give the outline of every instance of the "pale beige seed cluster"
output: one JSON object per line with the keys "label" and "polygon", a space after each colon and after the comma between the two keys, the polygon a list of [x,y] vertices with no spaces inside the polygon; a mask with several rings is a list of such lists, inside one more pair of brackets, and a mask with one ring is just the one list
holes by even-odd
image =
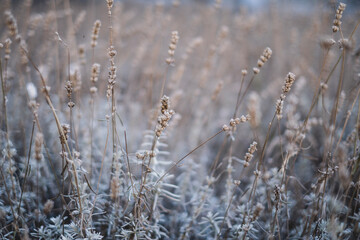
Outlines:
{"label": "pale beige seed cluster", "polygon": [[261,213],[265,208],[261,203],[257,203],[255,207],[254,211],[252,215],[252,221],[254,221],[259,217]]}
{"label": "pale beige seed cluster", "polygon": [[79,69],[75,69],[70,75],[71,82],[73,83],[73,88],[74,92],[76,92],[80,91],[82,86],[82,82],[81,73]]}
{"label": "pale beige seed cluster", "polygon": [[272,54],[272,50],[268,47],[263,51],[263,53],[258,60],[257,64],[260,69],[266,61],[267,62],[270,58]]}
{"label": "pale beige seed cluster", "polygon": [[11,45],[12,41],[8,38],[7,38],[4,43],[5,49],[5,54],[4,58],[5,60],[9,60],[10,58],[11,49]]}
{"label": "pale beige seed cluster", "polygon": [[278,119],[281,119],[282,117],[283,105],[285,97],[285,95],[281,94],[280,98],[276,101],[276,115]]}
{"label": "pale beige seed cluster", "polygon": [[262,54],[258,60],[257,65],[257,67],[253,68],[253,70],[254,74],[258,74],[260,71],[260,69],[264,64],[266,62],[269,60],[272,54],[272,50],[268,47],[266,48],[265,48]]}
{"label": "pale beige seed cluster", "polygon": [[106,0],[109,14],[111,14],[111,9],[113,6],[114,1],[112,0]]}
{"label": "pale beige seed cluster", "polygon": [[296,77],[294,73],[289,72],[286,77],[285,79],[284,86],[282,88],[283,94],[284,94],[288,93],[291,89],[291,87],[293,84],[295,80],[295,76]]}
{"label": "pale beige seed cluster", "polygon": [[159,116],[157,121],[158,123],[155,130],[155,133],[157,137],[161,137],[160,136],[163,131],[168,125],[169,122],[171,118],[174,114],[175,113],[174,111],[170,109],[170,104],[169,97],[165,95],[164,95],[161,100],[161,115]]}
{"label": "pale beige seed cluster", "polygon": [[238,124],[247,122],[248,121],[251,119],[249,115],[244,116],[243,114],[240,118],[230,119],[229,126],[225,124],[223,125],[222,130],[225,131],[230,131],[231,129],[235,129]]}
{"label": "pale beige seed cluster", "polygon": [[333,32],[338,32],[340,30],[341,22],[342,24],[341,20],[344,9],[345,11],[346,5],[346,4],[340,2],[338,7],[336,11],[335,18],[333,22],[333,24],[332,28]]}
{"label": "pale beige seed cluster", "polygon": [[96,63],[95,62],[92,66],[92,68],[91,72],[92,72],[90,81],[95,84],[98,80],[99,75],[100,71],[100,64]]}
{"label": "pale beige seed cluster", "polygon": [[143,160],[147,158],[147,157],[154,158],[156,155],[155,151],[146,150],[146,151],[141,152],[137,152],[136,154],[136,158],[140,160]]}
{"label": "pale beige seed cluster", "polygon": [[67,94],[68,99],[71,99],[72,94],[73,90],[73,86],[71,81],[70,80],[66,81],[65,86],[65,87]]}
{"label": "pale beige seed cluster", "polygon": [[62,129],[64,135],[62,136],[60,136],[60,140],[61,144],[66,144],[64,143],[68,140],[68,136],[70,132],[70,128],[69,124],[63,124],[61,125]]}
{"label": "pale beige seed cluster", "polygon": [[222,0],[215,0],[214,8],[215,7],[217,9],[221,8]]}
{"label": "pale beige seed cluster", "polygon": [[245,69],[244,68],[241,72],[242,76],[244,76],[245,77],[248,73],[249,72]]}
{"label": "pale beige seed cluster", "polygon": [[336,42],[334,39],[330,38],[324,38],[320,40],[320,45],[323,49],[327,50],[331,48]]}
{"label": "pale beige seed cluster", "polygon": [[166,63],[170,65],[173,64],[174,64],[175,61],[174,57],[175,49],[176,49],[179,38],[179,36],[177,31],[173,31],[172,34],[168,52],[169,56],[166,60]]}
{"label": "pale beige seed cluster", "polygon": [[80,44],[78,50],[79,57],[80,63],[81,65],[85,65],[86,63],[85,46],[82,44]]}
{"label": "pale beige seed cluster", "polygon": [[100,64],[96,63],[94,63],[91,70],[91,76],[90,80],[92,84],[92,86],[90,88],[90,92],[91,94],[95,94],[97,91],[97,87],[95,87],[95,84],[98,80],[100,72]]}
{"label": "pale beige seed cluster", "polygon": [[114,174],[111,179],[110,186],[110,198],[114,201],[116,200],[119,194],[119,192],[121,184],[120,170],[121,166],[120,163],[116,163],[115,165],[115,169],[116,169]]}
{"label": "pale beige seed cluster", "polygon": [[5,11],[6,21],[6,23],[8,27],[10,36],[14,37],[18,35],[18,31],[17,22],[15,18],[11,12],[9,11]]}
{"label": "pale beige seed cluster", "polygon": [[42,151],[43,139],[43,135],[41,133],[37,133],[35,137],[35,154],[34,158],[39,162],[43,159]]}
{"label": "pale beige seed cluster", "polygon": [[278,119],[280,119],[282,118],[282,114],[284,101],[286,97],[286,94],[291,90],[291,86],[292,86],[295,80],[296,75],[290,72],[286,76],[284,84],[282,88],[282,93],[276,103],[276,115]]}
{"label": "pale beige seed cluster", "polygon": [[101,25],[101,21],[100,20],[96,20],[94,24],[91,38],[91,47],[93,47],[94,48],[97,44],[97,40],[98,38]]}
{"label": "pale beige seed cluster", "polygon": [[252,160],[254,152],[257,150],[256,145],[257,147],[257,143],[255,140],[250,146],[248,149],[248,151],[245,155],[244,161],[245,159],[244,167],[248,167],[249,166],[249,162]]}
{"label": "pale beige seed cluster", "polygon": [[114,47],[115,46],[110,46],[110,48],[108,50],[108,54],[110,58],[110,63],[108,81],[107,96],[109,99],[112,95],[112,90],[116,82],[116,69],[117,69],[115,65],[114,59],[117,53]]}

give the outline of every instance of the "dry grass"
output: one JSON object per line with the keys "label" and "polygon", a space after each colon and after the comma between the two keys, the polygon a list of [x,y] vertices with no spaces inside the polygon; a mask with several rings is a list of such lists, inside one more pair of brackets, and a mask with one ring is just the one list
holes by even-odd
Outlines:
{"label": "dry grass", "polygon": [[0,140],[0,238],[5,239],[357,239],[360,234],[360,148],[360,51],[357,44],[359,15],[354,5],[323,1],[300,9],[298,5],[275,1],[256,10],[240,5],[239,9],[229,7],[220,0],[210,4],[174,1],[170,5],[131,2],[51,0],[41,4],[27,0],[15,3],[5,0],[1,9],[0,54],[1,91]]}

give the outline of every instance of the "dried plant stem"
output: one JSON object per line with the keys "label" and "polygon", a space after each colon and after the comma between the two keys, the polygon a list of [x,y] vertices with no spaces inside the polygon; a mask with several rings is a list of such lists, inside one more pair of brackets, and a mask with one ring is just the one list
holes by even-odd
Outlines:
{"label": "dried plant stem", "polygon": [[167,170],[165,172],[156,182],[155,185],[156,185],[168,174],[175,168],[186,158],[194,152],[210,141],[218,135],[225,131],[222,129],[212,136],[208,138],[208,139],[201,143],[196,147],[192,150],[177,161]]}
{"label": "dried plant stem", "polygon": [[89,172],[90,176],[90,183],[92,178],[93,164],[93,139],[94,121],[94,99],[93,94],[91,94],[90,105],[91,110],[90,123],[90,168]]}
{"label": "dried plant stem", "polygon": [[358,100],[359,95],[360,91],[360,88],[359,88],[352,104],[350,108],[350,110],[348,110],[345,121],[344,122],[344,123],[341,134],[340,135],[337,143],[335,147],[333,152],[336,153],[343,136],[346,127],[349,119],[350,119],[351,113],[355,105]]}
{"label": "dried plant stem", "polygon": [[[236,192],[236,188],[235,187],[232,191],[232,193],[228,203],[227,207],[225,211],[224,217],[219,229],[219,234],[218,232],[216,240],[217,238],[218,240],[221,236],[221,233],[223,228],[225,224],[226,219],[228,215],[232,202]],[[240,173],[239,178],[238,176],[237,180],[240,181],[240,178],[241,180],[244,173],[244,169],[246,168],[243,168]],[[249,189],[246,189],[243,193],[238,200],[239,200],[246,194]]]}
{"label": "dried plant stem", "polygon": [[[112,141],[112,158],[111,169],[111,173],[113,173],[114,168],[113,170],[115,159],[115,153],[117,152],[116,137],[116,106],[115,93],[114,86],[112,86],[111,93],[111,117]],[[109,31],[109,47],[112,47],[113,45],[113,31],[112,16],[111,7],[108,7],[108,11]]]}
{"label": "dried plant stem", "polygon": [[203,208],[207,195],[207,190],[209,189],[210,185],[209,183],[206,187],[206,189],[204,190],[200,200],[200,202],[195,211],[190,222],[188,224],[183,233],[181,237],[181,240],[184,240],[187,236],[188,232],[189,233],[194,222],[201,212]]}
{"label": "dried plant stem", "polygon": [[102,175],[104,165],[104,161],[106,156],[106,152],[109,138],[110,126],[108,119],[107,122],[107,131],[105,144],[102,158],[101,163],[101,165],[98,179],[97,184],[96,193],[94,199],[92,208],[89,215],[91,219],[92,211],[93,213],[96,203],[98,194],[99,194],[100,183]]}
{"label": "dried plant stem", "polygon": [[[90,124],[90,172],[89,170],[90,176],[90,183],[92,178],[93,162],[93,140],[94,116],[94,94],[91,94],[90,105],[91,109]],[[95,47],[92,47],[92,67],[94,63]]]}
{"label": "dried plant stem", "polygon": [[10,190],[7,185],[5,177],[3,172],[3,168],[1,167],[0,166],[0,171],[2,179],[4,183],[5,188],[7,195],[10,206],[11,211],[14,217],[14,221],[15,227],[14,237],[19,230],[18,223],[18,218],[15,212],[13,205],[13,203],[11,195]]}
{"label": "dried plant stem", "polygon": [[[314,94],[310,108],[304,120],[302,125],[299,129],[300,132],[303,132],[306,128],[308,121],[313,110],[318,101],[320,95],[322,90],[321,90],[320,86],[321,76],[324,69],[326,60],[328,55],[328,50],[325,55],[319,76],[318,81],[318,85],[317,89],[314,93]],[[285,175],[284,171],[286,171],[288,163],[291,157],[289,151],[286,155],[285,159],[281,168],[282,173],[283,171],[283,175],[282,184],[283,184],[285,180]],[[341,59],[342,59],[342,55],[340,55],[324,82],[326,84],[327,84],[335,70]],[[302,147],[303,140],[301,140],[299,145],[299,149],[303,148]],[[295,140],[296,136],[294,136],[290,141],[292,144]]]}
{"label": "dried plant stem", "polygon": [[257,169],[258,171],[262,170],[260,168],[263,162],[264,156],[265,154],[265,150],[269,139],[272,126],[276,116],[276,113],[274,113],[274,115],[270,123],[269,123],[267,132],[265,140],[262,148],[261,149],[261,153],[258,164],[257,165]]}
{"label": "dried plant stem", "polygon": [[215,160],[214,160],[209,172],[209,175],[212,176],[214,175],[217,168],[218,163],[220,159],[221,154],[225,148],[225,146],[227,142],[228,136],[225,135],[222,143],[220,148],[219,149],[215,158]]}
{"label": "dried plant stem", "polygon": [[240,100],[237,101],[236,108],[236,112],[244,99],[246,95],[246,94],[255,78],[255,75],[253,75],[246,87],[243,94],[242,95],[240,99]]}
{"label": "dried plant stem", "polygon": [[[59,195],[61,199],[62,209],[64,204],[66,205],[66,202],[63,196],[63,190],[60,184],[58,177],[57,177],[54,165],[51,159],[49,151],[45,141],[44,140],[43,144],[46,155],[46,159],[47,158],[52,172],[56,183],[56,185],[59,191]],[[43,132],[39,121],[38,116],[36,112],[33,112],[34,121],[39,132],[39,133],[43,134]],[[70,209],[68,208],[67,209],[70,213]],[[62,170],[64,167],[65,166],[62,166]],[[28,95],[27,98],[29,99]],[[26,94],[27,96],[27,91]],[[63,186],[63,183],[62,184]]]}
{"label": "dried plant stem", "polygon": [[3,102],[4,122],[4,130],[6,137],[6,154],[8,158],[9,162],[9,170],[11,179],[12,187],[12,191],[13,197],[16,201],[17,198],[15,189],[15,185],[13,177],[12,164],[10,152],[10,148],[9,131],[7,113],[7,105],[6,101],[7,101],[6,97],[7,93],[7,87],[6,83],[7,79],[7,58],[5,61],[5,66],[4,64],[5,72],[5,76],[3,76],[3,72],[1,58],[0,60],[0,73],[2,88]]}
{"label": "dried plant stem", "polygon": [[[360,101],[358,104],[358,111],[356,121],[356,125],[357,129],[356,134],[357,139],[360,139],[360,107]],[[359,166],[360,162],[360,157],[358,157],[356,162],[354,167],[354,165],[353,164],[351,173],[353,176],[356,172]],[[354,145],[353,147],[354,151],[353,156],[354,160],[356,157],[356,153],[355,149],[357,149],[357,141],[354,141]]]}
{"label": "dried plant stem", "polygon": [[117,153],[116,135],[116,117],[115,119],[116,111],[116,106],[114,92],[115,94],[114,88],[112,88],[111,107],[111,115],[112,137],[112,159],[111,172],[113,172],[114,168],[113,170],[115,159],[115,153]]}
{"label": "dried plant stem", "polygon": [[[138,193],[138,197],[137,204],[135,204],[134,211],[136,207],[138,209],[134,212],[140,213],[141,201],[141,196],[147,180],[148,170],[150,167],[153,157],[153,155],[151,154],[148,161],[146,167],[143,163],[142,167],[141,180],[140,187]],[[167,65],[161,87],[160,92],[159,103],[161,103],[162,95],[163,97],[166,82],[167,78],[167,74],[169,66],[170,65]],[[154,152],[156,145],[158,141],[158,137],[155,133],[154,136],[152,144],[151,151],[152,152]],[[158,117],[158,111],[157,107],[155,107],[156,111],[156,114],[155,119],[159,118]],[[156,124],[155,122],[154,133],[156,132]],[[149,218],[151,218],[151,215],[149,215]]]}
{"label": "dried plant stem", "polygon": [[[60,97],[64,94],[61,94],[61,86],[60,71],[61,67],[60,69],[59,45],[59,41],[56,41],[55,51],[56,71],[56,86],[58,90],[57,94],[59,97],[59,101],[61,105],[62,101],[62,97]],[[56,0],[52,0],[51,3],[52,10],[53,10],[55,14],[57,13],[56,4]],[[58,32],[58,27],[57,18],[55,18],[54,21],[54,28],[55,32]]]}
{"label": "dried plant stem", "polygon": [[132,172],[130,167],[130,163],[128,149],[127,137],[126,130],[124,130],[125,147],[126,155],[126,161],[127,165],[128,173],[131,183],[132,188],[136,191],[136,190],[133,178],[132,176]]}
{"label": "dried plant stem", "polygon": [[[341,67],[340,76],[337,89],[336,100],[333,106],[332,112],[330,120],[332,122],[331,124],[333,127],[333,129],[331,133],[331,138],[329,148],[329,151],[334,152],[331,150],[332,148],[334,137],[336,126],[336,121],[338,110],[339,100],[340,98],[343,81],[345,65],[345,49],[343,49],[342,54],[342,63]],[[328,164],[328,162],[326,162],[326,167]],[[326,158],[326,159],[330,160],[327,158]]]}
{"label": "dried plant stem", "polygon": [[[7,116],[6,99],[6,94],[7,88],[6,90],[7,68],[7,60],[5,60],[5,76],[3,76],[2,62],[0,58],[0,73],[2,89],[3,101],[4,124],[4,129],[5,131],[7,144],[6,145],[7,151],[7,155],[9,159],[10,167],[11,168],[12,163],[11,165],[10,152],[8,126]],[[2,167],[0,167],[0,171],[7,195],[10,206],[11,211],[14,218],[15,230],[14,235],[14,239],[19,229],[17,216],[15,213],[12,201],[11,193],[7,185],[5,177],[3,173]],[[13,188],[13,192],[15,195],[15,192],[12,172],[10,169],[11,177],[10,175]]]}
{"label": "dried plant stem", "polygon": [[[65,143],[66,149],[71,159],[72,160],[73,160],[73,156],[72,155],[62,127],[59,119],[56,113],[56,111],[53,105],[48,91],[47,88],[45,80],[42,75],[40,71],[30,56],[29,56],[27,51],[23,48],[21,48],[24,52],[32,65],[39,75],[43,86],[46,102],[47,102],[51,110],[55,120],[59,134],[62,139],[65,139]],[[79,186],[78,178],[76,168],[73,162],[72,163],[73,173],[75,182],[75,186],[77,193],[78,197],[79,211],[80,216],[82,216],[83,215],[80,191]]]}
{"label": "dried plant stem", "polygon": [[28,156],[25,170],[25,174],[23,184],[19,201],[18,210],[18,215],[20,215],[21,205],[23,195],[25,188],[27,178],[30,170],[29,169],[29,164],[31,152],[32,146],[33,134],[34,136],[35,121],[33,121],[32,129],[31,134],[29,146]]}
{"label": "dried plant stem", "polygon": [[[163,179],[167,174],[168,174],[175,168],[186,158],[194,152],[210,141],[225,130],[221,129],[221,130],[200,144],[188,153],[177,161],[167,170],[165,172],[155,183],[154,185],[158,185]],[[142,196],[142,192],[141,192],[144,187],[144,185],[141,185],[138,194],[138,198],[137,202],[134,207],[134,213],[137,215],[141,213],[140,210]],[[150,216],[149,216],[150,218],[152,217]],[[182,236],[185,237],[185,235]]]}
{"label": "dried plant stem", "polygon": [[[6,85],[6,78],[7,77],[3,76],[2,62],[0,58],[0,72],[2,88],[2,100],[4,119],[3,118],[4,124],[4,131],[6,134],[7,143],[9,143],[8,128],[7,112],[6,99],[7,86]],[[6,67],[5,68],[6,70]]]}
{"label": "dried plant stem", "polygon": [[[243,86],[245,79],[245,75],[242,75],[241,82],[237,97],[235,110],[234,111],[233,118],[235,119],[242,100],[244,98],[242,97],[241,96],[241,94]],[[250,85],[254,78],[254,76],[253,76],[248,85],[247,88],[248,90],[249,85]],[[246,90],[243,95],[245,95],[247,90]],[[241,98],[241,99],[240,101],[240,96]]]}

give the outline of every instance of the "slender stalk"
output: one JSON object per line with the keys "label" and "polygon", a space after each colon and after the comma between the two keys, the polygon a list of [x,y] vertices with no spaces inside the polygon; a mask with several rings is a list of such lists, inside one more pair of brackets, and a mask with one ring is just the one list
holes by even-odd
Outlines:
{"label": "slender stalk", "polygon": [[24,180],[23,184],[19,201],[18,210],[18,214],[20,215],[21,204],[23,195],[25,189],[27,177],[28,177],[29,169],[29,164],[31,152],[32,146],[33,134],[34,136],[35,121],[33,121],[32,129],[31,134],[29,146],[28,156],[26,165],[25,172]]}

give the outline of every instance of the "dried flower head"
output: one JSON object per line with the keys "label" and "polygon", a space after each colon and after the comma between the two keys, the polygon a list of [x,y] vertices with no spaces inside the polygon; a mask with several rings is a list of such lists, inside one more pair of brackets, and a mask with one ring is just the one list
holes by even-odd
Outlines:
{"label": "dried flower head", "polygon": [[327,50],[331,48],[336,42],[334,39],[326,37],[325,37],[321,39],[320,40],[320,45],[323,49]]}
{"label": "dried flower head", "polygon": [[40,132],[36,133],[35,140],[35,154],[34,158],[39,162],[43,159],[42,150],[43,140],[43,136]]}
{"label": "dried flower head", "polygon": [[114,47],[115,46],[110,46],[108,50],[108,54],[110,58],[109,60],[110,62],[109,72],[108,79],[107,93],[107,97],[110,98],[112,95],[112,91],[114,86],[116,82],[116,71],[117,69],[115,65],[114,58],[115,57],[117,53]]}
{"label": "dried flower head", "polygon": [[65,143],[68,139],[68,135],[70,132],[70,125],[68,124],[63,124],[61,125],[62,129],[64,135],[62,136],[60,136],[60,140],[62,144],[66,144]]}
{"label": "dried flower head", "polygon": [[280,98],[280,100],[279,98],[276,102],[276,115],[278,119],[281,119],[282,117],[282,113],[284,100]]}
{"label": "dried flower head", "polygon": [[351,50],[353,48],[354,42],[350,40],[347,38],[343,38],[338,41],[339,47],[340,49]]}
{"label": "dried flower head", "polygon": [[165,95],[164,95],[161,100],[161,115],[159,116],[157,121],[158,123],[155,130],[155,133],[157,137],[161,137],[160,136],[163,131],[168,125],[168,123],[175,112],[174,111],[170,109],[170,104],[169,97]]}
{"label": "dried flower head", "polygon": [[94,86],[90,88],[90,93],[92,94],[96,94],[97,92],[97,87]]}
{"label": "dried flower head", "polygon": [[226,132],[230,130],[230,129],[225,123],[222,127],[222,130]]}
{"label": "dried flower head", "polygon": [[333,24],[332,28],[333,32],[337,32],[340,30],[341,22],[342,24],[341,20],[344,9],[345,11],[346,5],[347,4],[345,4],[341,2],[340,2],[338,7],[336,11],[335,18],[333,22]]}
{"label": "dried flower head", "polygon": [[96,20],[94,23],[91,39],[91,47],[93,47],[94,48],[97,44],[97,40],[98,38],[101,25],[101,21],[100,20]]}
{"label": "dried flower head", "polygon": [[109,13],[111,10],[111,9],[113,6],[114,1],[112,0],[106,0]]}
{"label": "dried flower head", "polygon": [[281,94],[279,99],[276,102],[276,115],[278,119],[281,119],[282,117],[282,113],[284,101],[286,97],[286,94],[290,91],[293,84],[295,80],[296,75],[290,72],[289,72],[286,77],[282,89],[282,94]]}
{"label": "dried flower head", "polygon": [[5,45],[5,54],[4,58],[5,60],[9,60],[10,59],[11,47],[10,49],[12,41],[8,38],[7,38],[4,43]]}
{"label": "dried flower head", "polygon": [[96,63],[95,62],[92,66],[91,75],[91,79],[90,79],[93,84],[95,84],[98,80],[99,75],[100,71],[100,64]]}
{"label": "dried flower head", "polygon": [[255,207],[254,211],[252,215],[252,221],[254,221],[259,217],[261,213],[264,209],[264,207],[261,203],[257,203]]}
{"label": "dried flower head", "polygon": [[266,48],[265,48],[262,54],[258,60],[257,64],[260,69],[266,61],[267,62],[270,58],[272,54],[272,50],[268,47]]}
{"label": "dried flower head", "polygon": [[12,11],[5,11],[6,21],[6,23],[8,27],[10,36],[14,37],[18,35],[18,29],[17,22],[12,13],[10,12]]}
{"label": "dried flower head", "polygon": [[295,80],[295,74],[290,72],[289,72],[286,77],[285,79],[284,86],[282,88],[283,94],[285,94],[289,92]]}
{"label": "dried flower head", "polygon": [[175,61],[174,56],[175,50],[177,46],[177,43],[179,39],[178,33],[177,31],[173,31],[171,36],[171,40],[169,45],[169,49],[168,52],[169,56],[166,60],[166,63],[170,65],[173,64],[174,64]]}
{"label": "dried flower head", "polygon": [[248,166],[250,161],[252,160],[254,152],[257,150],[256,145],[257,147],[257,143],[255,140],[250,146],[248,149],[248,151],[245,155],[245,158],[244,159],[246,163],[245,162],[244,167],[247,167]]}

